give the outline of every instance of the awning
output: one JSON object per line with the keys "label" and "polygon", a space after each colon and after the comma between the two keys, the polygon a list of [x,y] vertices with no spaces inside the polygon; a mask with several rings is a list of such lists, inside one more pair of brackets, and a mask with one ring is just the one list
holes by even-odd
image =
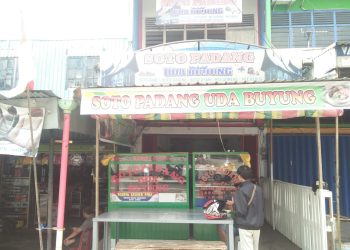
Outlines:
{"label": "awning", "polygon": [[318,110],[306,111],[302,110],[286,111],[277,111],[243,112],[235,112],[213,113],[197,113],[175,114],[168,113],[162,114],[137,114],[115,115],[102,116],[102,117],[107,117],[115,119],[122,119],[145,120],[187,120],[206,119],[223,120],[246,119],[286,119],[300,117],[334,117],[343,115],[343,110],[339,109],[340,110]]}

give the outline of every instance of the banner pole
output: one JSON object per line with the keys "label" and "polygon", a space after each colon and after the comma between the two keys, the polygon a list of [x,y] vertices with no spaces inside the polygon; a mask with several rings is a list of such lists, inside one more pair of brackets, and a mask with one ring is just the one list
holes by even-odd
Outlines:
{"label": "banner pole", "polygon": [[51,250],[52,248],[52,219],[53,211],[52,213],[53,205],[53,174],[54,168],[53,164],[54,154],[54,138],[53,133],[54,132],[50,131],[50,136],[49,155],[49,159],[48,164],[49,162],[48,169],[48,205],[47,210],[48,208],[47,225],[48,229],[47,234],[47,250]]}
{"label": "banner pole", "polygon": [[339,180],[340,182],[339,169],[339,122],[338,115],[335,119],[336,126],[335,145],[335,155],[336,159],[335,163],[336,163],[335,167],[336,167],[335,171],[336,191],[336,210],[337,216],[336,225],[337,239],[338,249],[341,249],[341,233],[340,210],[339,191],[340,185]]}
{"label": "banner pole", "polygon": [[28,107],[28,111],[30,128],[31,139],[32,151],[32,155],[34,178],[34,182],[35,190],[37,218],[39,239],[40,245],[40,249],[43,250],[43,245],[42,230],[41,221],[39,197],[38,183],[37,172],[36,157],[34,153],[35,151],[34,139],[33,132],[33,128],[31,111],[30,98],[30,91],[28,87],[26,89]]}
{"label": "banner pole", "polygon": [[66,186],[68,167],[68,156],[70,124],[71,111],[75,109],[77,105],[73,100],[60,100],[59,103],[60,108],[64,110],[64,120],[62,140],[60,175],[59,189],[58,206],[57,222],[56,243],[56,250],[62,250],[63,237],[64,225],[65,203],[66,199]]}

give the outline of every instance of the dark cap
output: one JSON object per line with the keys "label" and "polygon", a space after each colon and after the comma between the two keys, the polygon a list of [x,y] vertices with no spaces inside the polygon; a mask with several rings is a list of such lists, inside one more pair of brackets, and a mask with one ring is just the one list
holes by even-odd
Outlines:
{"label": "dark cap", "polygon": [[252,179],[253,175],[252,170],[251,168],[245,165],[241,165],[237,170],[237,174],[241,176],[243,179],[248,180]]}

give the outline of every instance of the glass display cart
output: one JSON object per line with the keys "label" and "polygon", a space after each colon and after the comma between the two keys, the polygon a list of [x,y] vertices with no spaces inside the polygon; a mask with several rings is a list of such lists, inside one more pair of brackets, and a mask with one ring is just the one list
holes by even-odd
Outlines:
{"label": "glass display cart", "polygon": [[[120,208],[160,208],[179,209],[186,209],[190,208],[189,188],[189,158],[187,153],[154,153],[150,154],[117,154],[109,164],[109,191],[108,210],[111,211]],[[189,236],[189,228],[185,225],[153,224],[135,223],[131,224],[125,223],[120,226],[121,238],[134,238],[145,239],[149,238],[158,239],[187,239]]]}
{"label": "glass display cart", "polygon": [[[250,155],[246,152],[194,152],[192,156],[193,168],[193,201],[192,203],[194,208],[202,209],[203,205],[210,199],[226,200],[230,200],[236,189],[233,183],[233,178],[238,167],[244,164],[250,166]],[[215,225],[194,225],[193,230],[193,235],[195,239],[202,240],[219,240]]]}

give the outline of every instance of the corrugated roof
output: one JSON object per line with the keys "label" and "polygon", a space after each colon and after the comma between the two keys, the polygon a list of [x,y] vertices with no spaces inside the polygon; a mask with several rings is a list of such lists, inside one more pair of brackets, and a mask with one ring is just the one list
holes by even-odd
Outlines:
{"label": "corrugated roof", "polygon": [[[71,98],[72,94],[72,91],[66,88],[66,68],[67,56],[97,56],[101,55],[103,51],[107,51],[112,54],[117,54],[124,50],[128,45],[128,41],[125,39],[116,38],[114,39],[100,39],[78,40],[33,40],[32,43],[33,58],[35,66],[35,90],[50,91],[59,98]],[[0,57],[13,57],[17,56],[16,48],[17,48],[19,42],[14,40],[10,41],[6,40],[0,40]]]}
{"label": "corrugated roof", "polygon": [[[58,97],[51,91],[30,91],[30,93],[29,97],[32,98],[41,98]],[[14,99],[23,99],[27,98],[27,93],[25,92],[13,98]],[[6,100],[9,98],[3,97],[5,96],[0,95],[0,101],[2,100]]]}

